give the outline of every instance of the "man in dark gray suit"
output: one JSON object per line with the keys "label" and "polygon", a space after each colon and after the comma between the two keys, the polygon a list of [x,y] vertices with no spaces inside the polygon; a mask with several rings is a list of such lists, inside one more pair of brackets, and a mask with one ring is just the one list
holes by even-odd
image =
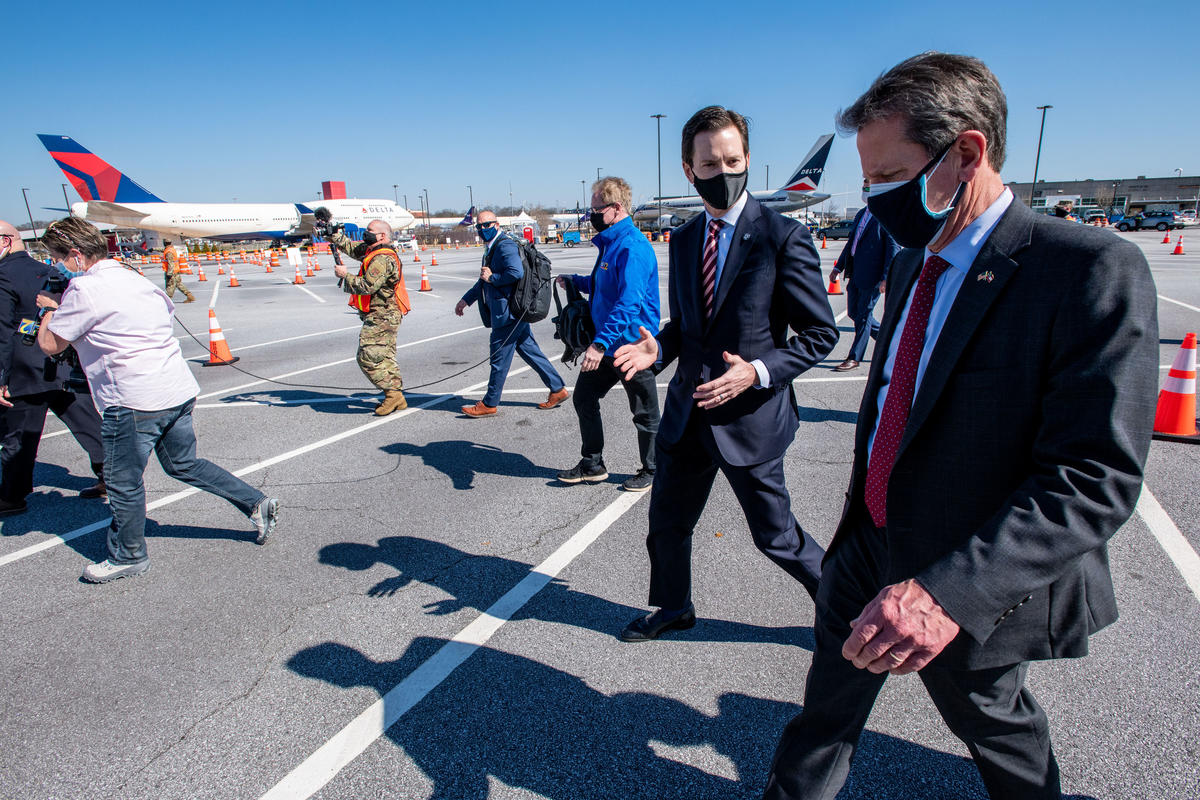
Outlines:
{"label": "man in dark gray suit", "polygon": [[998,173],[1004,162],[1006,99],[994,75],[975,58],[927,52],[904,61],[879,78],[838,120],[843,131],[855,132],[872,213],[906,249],[893,262],[877,348],[860,408],[847,504],[824,563],[814,628],[816,645],[801,714],[787,725],[775,754],[765,798],[834,798],[846,778],[857,741],[886,675],[917,672],[949,728],[967,744],[992,798],[1058,798],[1061,792],[1045,714],[1024,685],[1029,661],[1085,656],[1089,637],[1118,616],[1105,543],[1130,515],[1139,493],[1154,415],[1158,345],[1155,287],[1139,248],[1105,232],[1034,214],[1014,199]]}
{"label": "man in dark gray suit", "polygon": [[863,208],[855,215],[849,240],[837,259],[829,277],[831,282],[844,272],[847,280],[847,314],[855,325],[855,335],[846,359],[834,369],[840,372],[856,369],[864,359],[870,340],[877,337],[879,326],[873,311],[880,294],[884,290],[888,271],[893,260],[902,248],[871,214],[867,208]]}

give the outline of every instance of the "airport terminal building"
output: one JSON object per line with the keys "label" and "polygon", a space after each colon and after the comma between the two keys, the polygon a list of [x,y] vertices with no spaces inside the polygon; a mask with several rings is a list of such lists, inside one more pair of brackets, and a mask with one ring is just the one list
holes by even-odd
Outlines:
{"label": "airport terminal building", "polygon": [[1181,211],[1200,207],[1200,176],[1176,176],[1156,178],[1140,176],[1135,178],[1058,181],[1039,180],[1030,197],[1032,183],[1009,182],[1015,197],[1027,203],[1035,210],[1055,206],[1062,201],[1072,201],[1075,207],[1097,207],[1119,213],[1134,214],[1144,211],[1163,210]]}

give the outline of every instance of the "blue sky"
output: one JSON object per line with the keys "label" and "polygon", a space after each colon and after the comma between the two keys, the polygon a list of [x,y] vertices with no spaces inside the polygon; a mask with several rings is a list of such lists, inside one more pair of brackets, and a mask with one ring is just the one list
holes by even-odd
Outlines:
{"label": "blue sky", "polygon": [[[1154,5],[1166,14],[1143,14],[1128,2],[963,4],[705,2],[475,4],[460,2],[314,4],[216,1],[204,3],[14,3],[5,11],[11,35],[0,52],[9,103],[1,137],[0,217],[19,223],[27,219],[20,189],[28,186],[32,206],[62,206],[62,177],[34,134],[68,134],[167,200],[204,202],[312,200],[324,178],[345,180],[351,196],[391,198],[395,183],[415,209],[418,192],[427,188],[433,209],[467,207],[470,184],[477,205],[507,205],[510,182],[516,204],[573,205],[600,169],[630,179],[638,201],[656,192],[655,112],[662,114],[663,193],[687,191],[679,164],[679,129],[692,111],[713,102],[751,117],[751,188],[783,182],[820,134],[833,131],[833,114],[856,98],[880,72],[912,53],[933,49],[978,55],[997,73],[1009,100],[1007,181],[1032,178],[1041,104],[1050,104],[1039,177],[1061,179],[1200,174],[1200,11],[1189,1]],[[853,139],[836,139],[821,190],[856,195],[860,174]]]}

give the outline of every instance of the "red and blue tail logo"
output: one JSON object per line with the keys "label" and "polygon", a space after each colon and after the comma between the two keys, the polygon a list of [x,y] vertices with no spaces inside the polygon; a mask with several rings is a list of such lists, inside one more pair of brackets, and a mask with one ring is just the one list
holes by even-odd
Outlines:
{"label": "red and blue tail logo", "polygon": [[816,191],[825,167],[833,138],[832,133],[820,137],[797,169],[782,187],[784,191],[794,193],[810,193]]}
{"label": "red and blue tail logo", "polygon": [[84,201],[99,200],[118,203],[141,203],[164,202],[162,199],[142,187],[130,178],[67,136],[38,134],[39,138],[59,167]]}

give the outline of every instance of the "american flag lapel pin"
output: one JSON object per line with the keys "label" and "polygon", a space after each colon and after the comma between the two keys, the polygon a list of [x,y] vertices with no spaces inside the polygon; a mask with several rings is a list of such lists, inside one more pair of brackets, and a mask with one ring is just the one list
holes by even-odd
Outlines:
{"label": "american flag lapel pin", "polygon": [[977,281],[985,281],[989,283],[993,281],[995,277],[993,272],[989,270],[989,271],[980,272],[977,276]]}

